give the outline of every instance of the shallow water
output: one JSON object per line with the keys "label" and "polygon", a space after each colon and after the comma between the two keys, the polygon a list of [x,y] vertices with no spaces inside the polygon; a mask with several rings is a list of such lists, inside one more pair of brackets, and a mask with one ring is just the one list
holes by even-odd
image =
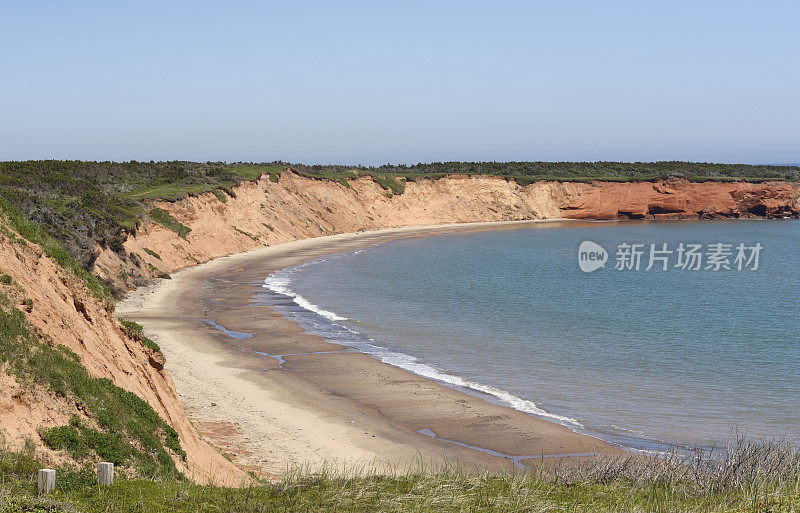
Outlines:
{"label": "shallow water", "polygon": [[[666,442],[690,446],[723,445],[735,428],[753,438],[800,435],[800,306],[794,297],[800,285],[800,220],[750,221],[562,224],[401,239],[353,252],[330,256],[280,271],[268,278],[265,299],[312,331],[370,353],[383,360],[511,406],[629,446],[654,450]],[[731,270],[686,270],[674,267],[678,255],[670,255],[666,272],[658,261],[647,271],[650,244],[663,245],[674,251],[679,244],[732,244]],[[609,252],[606,267],[584,274],[578,267],[578,246],[587,239],[597,243]],[[616,251],[621,243],[644,243],[641,270],[614,270]],[[734,260],[738,243],[762,246],[757,270],[737,270]]]}

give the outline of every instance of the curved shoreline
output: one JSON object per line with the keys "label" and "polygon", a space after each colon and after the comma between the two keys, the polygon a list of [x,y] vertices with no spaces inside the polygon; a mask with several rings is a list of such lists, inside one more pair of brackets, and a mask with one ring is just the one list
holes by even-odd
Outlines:
{"label": "curved shoreline", "polygon": [[[384,363],[394,366],[461,392],[476,396],[545,420],[566,426],[578,433],[586,434],[602,439],[587,430],[575,419],[543,410],[532,400],[522,398],[500,388],[471,380],[445,370],[441,370],[410,354],[375,343],[371,337],[368,342],[353,340],[343,344],[347,349],[339,352],[351,351],[366,354]],[[289,298],[303,311],[295,314],[296,307],[280,308],[284,317],[307,330],[312,328],[303,325],[308,323],[308,317],[318,317],[332,326],[358,337],[366,335],[336,323],[355,319],[342,317],[337,313],[322,309],[281,282],[279,286],[270,285],[270,281],[280,273],[301,268],[306,264],[324,261],[329,255],[321,257],[304,261],[300,264],[278,269],[266,278],[264,287],[277,298]],[[338,344],[337,339],[332,332],[330,337],[321,334],[320,337],[334,344]],[[385,241],[353,251],[357,253],[389,241]],[[279,358],[295,355],[275,355],[263,354],[268,357]],[[337,256],[353,253],[352,250],[347,252],[337,252]],[[412,360],[405,363],[396,361],[398,357],[402,360]]]}
{"label": "curved shoreline", "polygon": [[[273,305],[278,297],[293,301],[294,305],[288,307],[284,305],[277,308],[287,320],[299,325],[302,329],[312,331],[323,339],[344,349],[303,354],[317,354],[353,352],[367,355],[381,362],[404,370],[422,378],[430,380],[461,393],[473,396],[488,402],[513,409],[542,420],[565,426],[578,434],[595,438],[632,454],[661,454],[671,451],[695,451],[699,449],[713,451],[715,446],[695,446],[671,440],[660,440],[641,433],[620,428],[601,430],[589,428],[577,419],[540,408],[537,399],[524,398],[497,386],[468,378],[446,369],[442,369],[409,353],[394,348],[336,321],[358,321],[357,317],[342,317],[339,312],[323,309],[309,296],[301,294],[291,287],[291,279],[285,275],[296,276],[307,265],[326,261],[331,256],[337,257],[360,252],[393,241],[396,237],[345,251],[332,252],[278,269],[267,276],[263,286],[271,297],[264,302]],[[521,468],[519,462],[531,457],[509,455],[504,453],[455,441],[439,438],[450,443],[468,446],[479,451],[498,454],[513,461]],[[622,222],[614,220],[546,220],[535,223],[569,221],[571,226],[584,226],[588,224],[605,224]],[[514,221],[509,223],[489,223],[499,229],[507,225],[511,229],[523,229],[530,221]],[[263,356],[276,359],[284,370],[284,357],[299,354],[275,354],[259,353]],[[699,222],[694,220],[668,220],[659,223],[676,223]],[[590,454],[574,455],[543,455],[549,457],[590,456]],[[468,233],[476,229],[466,228],[459,233]],[[746,220],[733,219],[718,222],[737,222]],[[427,235],[446,235],[444,231]],[[341,339],[340,334],[347,338],[344,342],[336,342]],[[334,330],[329,332],[325,325],[329,325]],[[425,433],[434,438],[438,438],[435,434]],[[635,223],[638,221],[622,221],[626,223]],[[431,431],[426,427],[419,431]],[[319,322],[324,323],[320,329]]]}
{"label": "curved shoreline", "polygon": [[[454,463],[496,471],[514,471],[515,455],[552,455],[621,454],[620,449],[555,423],[461,392],[358,352],[341,352],[345,347],[310,334],[272,308],[256,305],[252,299],[269,273],[314,258],[401,237],[427,235],[457,230],[502,229],[507,222],[463,224],[400,228],[300,240],[222,258],[174,273],[172,280],[164,280],[132,293],[118,307],[118,314],[141,323],[164,350],[170,372],[188,412],[204,436],[227,452],[240,465],[272,476],[298,464],[314,469],[327,465],[402,470],[418,464],[433,465]],[[247,338],[233,338],[207,322],[213,321],[231,332],[250,334]],[[281,361],[262,356],[258,353],[281,354]],[[513,222],[514,227],[533,222]]]}

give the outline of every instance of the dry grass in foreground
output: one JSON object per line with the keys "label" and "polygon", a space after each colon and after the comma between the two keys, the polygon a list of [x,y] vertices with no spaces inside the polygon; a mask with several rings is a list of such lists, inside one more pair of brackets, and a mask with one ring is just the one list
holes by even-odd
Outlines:
{"label": "dry grass in foreground", "polygon": [[684,455],[675,453],[665,455],[590,461],[574,466],[535,469],[520,475],[495,475],[465,471],[456,467],[418,470],[405,475],[379,476],[362,469],[346,472],[330,470],[311,474],[299,469],[287,472],[282,482],[237,489],[195,485],[183,479],[141,480],[119,478],[111,488],[98,487],[93,473],[87,469],[60,469],[56,493],[45,499],[36,499],[34,473],[40,464],[28,454],[6,452],[0,453],[0,512],[45,511],[128,512],[212,512],[330,511],[384,512],[399,511],[427,512],[518,511],[728,511],[787,512],[800,511],[800,450],[786,441],[756,442],[735,438],[729,445],[725,458],[716,460],[707,458],[707,454]]}

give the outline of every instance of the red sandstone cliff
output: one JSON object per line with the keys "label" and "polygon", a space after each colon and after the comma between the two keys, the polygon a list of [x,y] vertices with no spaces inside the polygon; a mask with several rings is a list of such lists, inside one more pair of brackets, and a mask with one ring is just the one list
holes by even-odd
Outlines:
{"label": "red sandstone cliff", "polygon": [[675,182],[645,182],[623,183],[600,182],[589,188],[584,189],[578,196],[561,206],[564,217],[578,219],[698,219],[760,217],[797,217],[800,213],[800,206],[797,202],[799,185],[784,182],[752,183],[726,183],[716,182],[694,183],[679,181]]}

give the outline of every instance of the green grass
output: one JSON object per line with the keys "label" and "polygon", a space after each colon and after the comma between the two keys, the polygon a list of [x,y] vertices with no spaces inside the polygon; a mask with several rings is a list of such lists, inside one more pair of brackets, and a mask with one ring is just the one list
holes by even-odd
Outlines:
{"label": "green grass", "polygon": [[[228,199],[222,193],[235,197],[231,188],[238,183],[245,180],[254,180],[266,173],[270,175],[271,180],[276,181],[280,174],[286,167],[285,165],[221,165],[210,172],[189,177],[179,175],[171,180],[160,177],[145,184],[121,193],[122,197],[134,200],[164,200],[173,201],[210,192],[215,194],[223,203]],[[195,163],[184,163],[190,165]]]}
{"label": "green grass", "polygon": [[373,175],[373,180],[385,190],[390,190],[393,195],[399,195],[404,192],[406,180],[405,178],[399,178],[395,176],[387,175]]}
{"label": "green grass", "polygon": [[141,456],[136,447],[132,446],[126,438],[115,433],[107,433],[84,426],[79,423],[75,425],[68,425],[40,430],[40,436],[47,447],[54,450],[64,450],[74,458],[82,461],[93,453],[101,460],[124,466]]}
{"label": "green grass", "polygon": [[270,181],[277,182],[282,171],[288,167],[287,165],[279,164],[257,164],[255,165],[238,165],[231,167],[231,170],[237,173],[245,180],[255,180],[265,173],[270,175]]}
{"label": "green grass", "polygon": [[[313,169],[303,166],[291,167],[297,174],[306,178],[317,180],[325,180],[339,183],[347,188],[352,189],[352,185],[350,184],[350,180],[355,179],[362,175],[355,169],[335,169],[331,170]],[[364,173],[365,176],[373,176],[370,174]]]}
{"label": "green grass", "polygon": [[140,341],[145,346],[157,352],[161,352],[160,346],[143,334],[143,327],[138,323],[120,318],[118,319],[129,337]]}
{"label": "green grass", "polygon": [[158,184],[127,192],[121,194],[121,197],[137,200],[161,200],[174,201],[186,198],[188,196],[196,196],[207,192],[211,192],[217,188],[218,184]]}
{"label": "green grass", "polygon": [[73,457],[77,459],[85,459],[89,454],[89,446],[83,433],[79,433],[77,428],[72,425],[66,425],[47,429],[40,429],[40,435],[45,445],[49,448],[55,450],[63,450],[69,453]]}
{"label": "green grass", "polygon": [[[694,478],[652,480],[631,478],[619,474],[620,468],[602,468],[596,464],[585,468],[596,473],[591,477],[576,478],[573,474],[560,471],[511,475],[470,472],[454,467],[430,471],[421,470],[402,475],[379,476],[366,472],[323,471],[313,474],[301,471],[289,471],[279,483],[254,485],[239,489],[205,486],[169,479],[129,479],[118,473],[112,487],[98,487],[91,471],[82,469],[58,469],[55,492],[47,499],[63,512],[71,507],[86,512],[235,512],[239,513],[331,511],[338,512],[661,512],[675,511],[708,512],[791,512],[800,509],[800,492],[795,481],[761,475],[744,486],[708,489]],[[35,501],[33,472],[36,465],[30,456],[0,452],[0,492],[22,504]]]}
{"label": "green grass", "polygon": [[141,341],[144,346],[147,347],[156,352],[161,352],[161,350],[160,346],[153,341],[147,337],[143,337]]}
{"label": "green grass", "polygon": [[148,214],[151,220],[177,233],[179,237],[186,239],[187,236],[191,229],[181,223],[165,210],[157,207],[150,210]]}
{"label": "green grass", "polygon": [[228,198],[227,194],[221,189],[215,189],[211,192],[213,192],[220,202],[225,203],[227,202]]}
{"label": "green grass", "polygon": [[161,256],[156,252],[150,249],[146,248],[144,248],[144,251],[148,254],[160,260],[161,260]]}
{"label": "green grass", "polygon": [[258,237],[246,231],[239,229],[238,227],[234,227],[234,230],[248,237],[254,241],[259,241]]}
{"label": "green grass", "polygon": [[88,457],[111,458],[120,465],[131,467],[141,476],[175,476],[176,470],[170,452],[184,458],[185,454],[179,445],[177,433],[144,401],[134,394],[116,386],[108,379],[92,377],[81,364],[78,356],[67,348],[34,333],[20,311],[14,308],[7,296],[0,294],[0,367],[5,365],[9,373],[25,386],[44,388],[56,395],[76,404],[96,423],[98,429],[85,426],[76,421],[41,432],[42,440],[53,448],[60,448]]}

